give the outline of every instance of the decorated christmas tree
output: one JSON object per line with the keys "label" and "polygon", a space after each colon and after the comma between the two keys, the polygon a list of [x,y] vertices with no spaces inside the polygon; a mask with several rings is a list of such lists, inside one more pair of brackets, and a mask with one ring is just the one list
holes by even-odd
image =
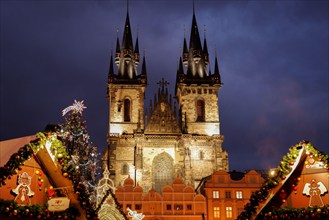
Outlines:
{"label": "decorated christmas tree", "polygon": [[66,149],[69,155],[68,169],[75,169],[73,180],[81,185],[81,183],[83,184],[87,194],[89,195],[90,204],[94,204],[95,198],[95,191],[97,172],[97,161],[98,163],[97,154],[97,148],[93,146],[92,142],[90,142],[90,138],[86,127],[86,123],[83,118],[83,111],[86,107],[84,106],[83,101],[77,101],[75,100],[72,106],[67,107],[63,111],[63,116],[65,116],[66,123],[62,125],[59,134]]}

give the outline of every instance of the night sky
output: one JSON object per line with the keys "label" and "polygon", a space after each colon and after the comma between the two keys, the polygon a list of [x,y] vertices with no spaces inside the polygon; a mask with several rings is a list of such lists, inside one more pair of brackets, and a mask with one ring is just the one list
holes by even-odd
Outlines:
{"label": "night sky", "polygon": [[[199,1],[195,0],[195,12],[201,38],[203,42],[205,24],[211,69],[213,73],[215,52],[217,53],[223,85],[219,92],[221,132],[226,137],[223,146],[229,153],[230,170],[265,169],[277,166],[283,155],[288,152],[289,147],[303,140],[309,140],[317,148],[328,153],[329,96],[328,63],[328,1]],[[106,145],[106,135],[108,127],[108,102],[106,98],[106,86],[110,53],[111,49],[115,50],[117,27],[121,42],[127,7],[126,1],[49,1],[1,1],[0,58],[1,64],[0,87],[0,139],[3,140],[31,135],[43,130],[47,124],[65,123],[61,111],[76,100],[83,100],[87,107],[84,112],[88,131],[94,144],[102,151]],[[170,82],[169,92],[173,94],[178,60],[183,41],[185,27],[188,42],[192,20],[192,1],[141,1],[129,1],[129,12],[134,42],[138,31],[140,53],[145,50],[148,80],[146,107],[157,88],[156,83],[163,77]]]}

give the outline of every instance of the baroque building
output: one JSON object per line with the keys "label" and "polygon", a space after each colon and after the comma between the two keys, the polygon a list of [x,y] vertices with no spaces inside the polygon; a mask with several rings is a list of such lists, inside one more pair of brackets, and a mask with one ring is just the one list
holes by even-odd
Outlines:
{"label": "baroque building", "polygon": [[145,104],[145,94],[147,86],[147,76],[145,56],[143,54],[140,73],[138,69],[140,62],[139,44],[137,36],[134,46],[128,9],[127,11],[123,37],[121,43],[118,36],[116,40],[116,50],[113,63],[113,53],[111,55],[107,87],[107,95],[109,102],[109,114],[108,147],[104,155],[104,166],[109,166],[110,176],[116,187],[129,176],[138,184],[147,192],[151,189],[161,192],[163,186],[171,184],[174,178],[181,177],[186,185],[190,184],[196,188],[202,179],[218,170],[229,171],[228,154],[222,147],[224,137],[220,132],[220,124],[218,100],[218,93],[222,84],[216,56],[213,75],[208,66],[210,60],[205,37],[202,45],[193,6],[191,32],[188,46],[185,35],[183,41],[183,49],[177,70],[175,86],[175,100],[168,92],[168,82],[163,79],[158,81],[159,89],[153,100]]}

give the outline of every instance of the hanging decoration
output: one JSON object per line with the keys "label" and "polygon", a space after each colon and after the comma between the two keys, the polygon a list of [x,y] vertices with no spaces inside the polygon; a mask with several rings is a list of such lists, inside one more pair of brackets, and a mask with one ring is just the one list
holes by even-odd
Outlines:
{"label": "hanging decoration", "polygon": [[16,188],[12,190],[13,193],[17,195],[13,201],[21,205],[29,205],[31,204],[29,196],[30,197],[34,195],[34,193],[30,187],[32,177],[27,174],[29,173],[23,172],[23,173],[18,175],[18,184]]}
{"label": "hanging decoration", "polygon": [[309,204],[310,207],[316,207],[314,206],[323,207],[324,205],[324,204],[322,200],[321,195],[325,194],[328,191],[325,186],[322,182],[318,182],[314,179],[310,182],[312,183],[306,183],[303,190],[303,194],[308,196],[310,197]]}

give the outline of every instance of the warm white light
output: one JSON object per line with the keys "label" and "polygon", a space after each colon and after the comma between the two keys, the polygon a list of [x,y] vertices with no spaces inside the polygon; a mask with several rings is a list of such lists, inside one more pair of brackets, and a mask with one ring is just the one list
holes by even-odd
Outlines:
{"label": "warm white light", "polygon": [[276,172],[276,170],[275,169],[271,169],[269,174],[270,174],[271,177],[275,176]]}

